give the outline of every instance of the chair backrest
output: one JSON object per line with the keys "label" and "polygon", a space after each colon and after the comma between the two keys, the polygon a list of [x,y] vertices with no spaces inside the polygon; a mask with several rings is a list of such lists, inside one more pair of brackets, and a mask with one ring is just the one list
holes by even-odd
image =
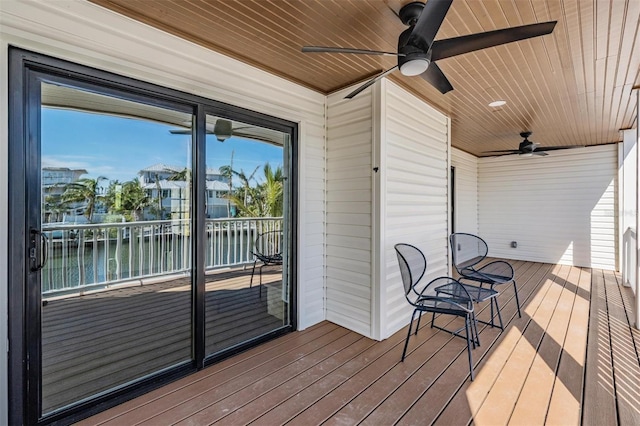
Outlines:
{"label": "chair backrest", "polygon": [[408,294],[421,279],[426,271],[427,263],[425,256],[420,249],[412,245],[404,243],[399,243],[394,246],[397,256],[400,268],[405,294],[408,298]]}
{"label": "chair backrest", "polygon": [[254,254],[260,257],[276,259],[282,259],[283,234],[282,230],[276,230],[274,231],[270,231],[259,234],[256,239],[254,245]]}
{"label": "chair backrest", "polygon": [[458,273],[465,268],[471,267],[481,262],[487,255],[488,251],[488,247],[485,241],[481,238],[475,235],[467,233],[454,233],[450,235],[450,244],[452,255],[452,261],[454,266]]}

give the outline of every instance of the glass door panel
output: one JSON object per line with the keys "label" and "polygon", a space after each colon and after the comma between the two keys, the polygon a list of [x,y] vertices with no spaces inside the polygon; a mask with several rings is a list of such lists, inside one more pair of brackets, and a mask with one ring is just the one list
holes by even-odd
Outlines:
{"label": "glass door panel", "polygon": [[289,237],[289,183],[287,178],[290,165],[289,135],[279,131],[208,115],[206,119],[206,159],[207,165],[206,188],[206,224],[205,257],[206,276],[205,343],[207,355],[215,354],[279,329],[290,324],[289,312],[290,294],[287,281]]}
{"label": "glass door panel", "polygon": [[39,278],[41,286],[41,415],[116,388],[175,365],[192,360],[192,280],[191,133],[182,131],[193,119],[191,114],[42,82],[40,115],[41,123],[40,153],[41,221],[38,225],[44,247]]}

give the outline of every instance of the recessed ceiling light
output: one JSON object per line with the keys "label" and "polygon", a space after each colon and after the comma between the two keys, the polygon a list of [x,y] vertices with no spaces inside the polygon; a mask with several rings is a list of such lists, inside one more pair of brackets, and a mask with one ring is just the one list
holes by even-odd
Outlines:
{"label": "recessed ceiling light", "polygon": [[506,104],[506,101],[502,100],[497,100],[488,104],[488,106],[493,107],[498,107],[502,106]]}

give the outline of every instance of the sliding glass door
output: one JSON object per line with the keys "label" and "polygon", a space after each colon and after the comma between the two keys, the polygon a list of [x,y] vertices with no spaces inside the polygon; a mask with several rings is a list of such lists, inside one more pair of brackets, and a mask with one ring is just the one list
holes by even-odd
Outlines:
{"label": "sliding glass door", "polygon": [[11,361],[12,421],[30,424],[69,419],[113,405],[129,397],[284,332],[293,330],[294,201],[295,127],[291,123],[204,99],[15,49],[11,65],[21,73],[10,81],[14,92],[11,111],[10,181],[12,192],[10,277]]}

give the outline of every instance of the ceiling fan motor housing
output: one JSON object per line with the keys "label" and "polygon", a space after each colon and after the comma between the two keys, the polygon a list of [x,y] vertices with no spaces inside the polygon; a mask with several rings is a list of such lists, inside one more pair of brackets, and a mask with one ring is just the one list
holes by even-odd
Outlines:
{"label": "ceiling fan motor housing", "polygon": [[428,67],[431,61],[431,57],[430,52],[426,52],[422,49],[407,43],[414,27],[410,27],[401,33],[398,43],[398,53],[403,54],[398,56],[398,66],[402,74],[408,76],[414,76],[423,73]]}
{"label": "ceiling fan motor housing", "polygon": [[413,26],[418,20],[424,8],[425,3],[419,2],[412,2],[405,5],[399,10],[398,15],[403,23],[409,26]]}

